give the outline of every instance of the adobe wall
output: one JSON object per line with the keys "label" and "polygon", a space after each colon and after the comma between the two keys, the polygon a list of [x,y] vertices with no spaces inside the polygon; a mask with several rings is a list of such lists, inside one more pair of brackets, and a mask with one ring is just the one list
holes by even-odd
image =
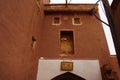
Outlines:
{"label": "adobe wall", "polygon": [[[38,40],[36,41],[39,42],[40,38],[39,39],[40,34],[38,34],[38,32],[40,33],[40,29],[42,24],[43,14],[42,10],[43,6],[42,4],[42,0],[40,0],[40,4],[41,8],[40,11],[37,7],[35,0],[0,0],[0,37],[0,80],[35,80],[36,78],[37,69],[38,59],[38,45],[35,46],[37,47],[33,50],[31,45],[32,43],[32,36],[36,36],[34,37]],[[40,43],[36,43],[38,44]]]}
{"label": "adobe wall", "polygon": [[119,17],[120,11],[120,0],[114,0],[111,6],[112,11],[115,22],[116,25],[118,30],[119,36],[120,34],[120,21],[119,23],[120,19],[120,15]]}
{"label": "adobe wall", "polygon": [[[109,62],[109,53],[107,44],[103,30],[102,26],[100,21],[98,20],[93,16],[88,14],[88,12],[83,13],[85,12],[74,13],[70,12],[66,13],[65,12],[61,13],[53,12],[54,13],[50,12],[52,13],[47,13],[45,14],[44,23],[44,27],[42,29],[42,38],[41,42],[42,42],[40,49],[41,50],[40,54],[41,54],[40,56],[45,58],[52,59],[56,58],[59,59],[64,59],[62,58],[69,59],[92,59],[99,59],[100,61],[100,65],[104,64]],[[66,31],[72,30],[74,35],[74,55],[72,55],[62,56],[60,52],[60,31],[63,31],[61,30]],[[72,18],[74,17],[76,16],[80,17],[82,24],[83,25],[76,26],[72,25]],[[60,25],[52,25],[53,18],[56,16],[59,16],[61,18],[62,24]]]}
{"label": "adobe wall", "polygon": [[[113,2],[111,6],[112,11],[115,22],[115,24],[116,24],[119,35],[120,38],[120,15],[119,17],[120,11],[120,0],[113,0]],[[115,71],[118,71],[118,75],[120,80],[120,66],[119,68],[117,64],[118,64],[117,58],[116,60],[116,57],[111,57],[112,63],[114,67]]]}
{"label": "adobe wall", "polygon": [[116,72],[117,77],[118,75],[118,80],[120,80],[120,69],[117,58],[116,56],[111,56],[111,61],[110,62],[112,66],[113,70],[113,72]]}
{"label": "adobe wall", "polygon": [[43,0],[43,3],[46,4],[50,4],[50,0]]}

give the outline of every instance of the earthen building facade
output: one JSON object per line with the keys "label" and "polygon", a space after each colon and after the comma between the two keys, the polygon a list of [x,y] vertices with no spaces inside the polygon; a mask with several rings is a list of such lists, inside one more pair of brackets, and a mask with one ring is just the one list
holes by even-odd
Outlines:
{"label": "earthen building facade", "polygon": [[[112,76],[115,80],[119,80],[120,78],[119,73],[120,75],[118,64],[116,58],[116,56],[110,56],[105,36],[101,22],[95,18],[91,13],[90,15],[90,11],[93,5],[91,4],[71,4],[67,5],[63,4],[49,4],[49,0],[44,0],[46,1],[40,0],[28,0],[30,1],[25,0],[19,1],[21,0],[10,0],[12,1],[6,0],[1,0],[0,3],[0,12],[1,10],[0,17],[0,38],[1,36],[0,43],[0,80],[36,80],[38,76],[42,80],[42,76],[38,75],[39,69],[38,65],[42,65],[39,62],[40,59],[57,61],[58,59],[61,60],[74,60],[73,63],[80,64],[76,62],[78,61],[76,60],[97,60],[99,64],[99,68],[102,75],[103,80],[108,80],[108,78]],[[98,9],[97,5],[94,10],[94,11],[98,17],[99,16]],[[110,73],[106,73],[107,69],[109,70],[110,68]],[[108,65],[109,69],[104,65]],[[54,66],[54,61],[53,64]],[[97,79],[100,80],[102,79]]]}

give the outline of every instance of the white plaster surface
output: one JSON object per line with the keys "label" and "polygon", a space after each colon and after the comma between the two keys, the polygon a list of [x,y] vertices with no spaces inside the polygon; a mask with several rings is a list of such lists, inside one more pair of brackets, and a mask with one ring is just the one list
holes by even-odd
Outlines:
{"label": "white plaster surface", "polygon": [[61,74],[67,72],[65,71],[61,71],[60,68],[60,63],[63,61],[71,62],[72,61],[73,63],[73,71],[70,71],[70,72],[75,74],[86,79],[87,80],[102,80],[101,75],[100,69],[99,62],[98,60],[48,60],[41,59],[39,60],[38,71],[37,76],[37,80],[50,80],[55,77]]}

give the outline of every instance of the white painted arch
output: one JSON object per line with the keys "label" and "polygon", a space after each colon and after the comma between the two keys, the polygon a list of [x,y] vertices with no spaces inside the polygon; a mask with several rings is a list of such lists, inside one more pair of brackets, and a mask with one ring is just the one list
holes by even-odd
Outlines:
{"label": "white painted arch", "polygon": [[37,80],[50,80],[55,77],[66,72],[67,71],[61,71],[60,68],[60,63],[63,61],[71,62],[72,61],[74,65],[73,67],[73,71],[70,72],[73,73],[77,75],[86,79],[87,80],[102,80],[100,69],[99,62],[98,60],[48,60],[40,59],[39,62],[37,77]]}

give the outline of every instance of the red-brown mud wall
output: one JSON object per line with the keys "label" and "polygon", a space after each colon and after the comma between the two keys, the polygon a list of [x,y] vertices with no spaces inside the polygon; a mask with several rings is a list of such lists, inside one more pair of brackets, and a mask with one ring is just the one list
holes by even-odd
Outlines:
{"label": "red-brown mud wall", "polygon": [[[42,7],[43,9],[42,0],[40,0],[40,5],[41,9],[38,8],[36,2],[36,0],[0,0],[0,80],[35,80],[36,78],[37,69],[38,59],[38,51],[40,36],[41,35],[37,33],[40,33],[43,19],[43,12]],[[32,43],[32,36],[33,36],[36,38],[37,42],[36,48],[34,50],[31,45]]]}

